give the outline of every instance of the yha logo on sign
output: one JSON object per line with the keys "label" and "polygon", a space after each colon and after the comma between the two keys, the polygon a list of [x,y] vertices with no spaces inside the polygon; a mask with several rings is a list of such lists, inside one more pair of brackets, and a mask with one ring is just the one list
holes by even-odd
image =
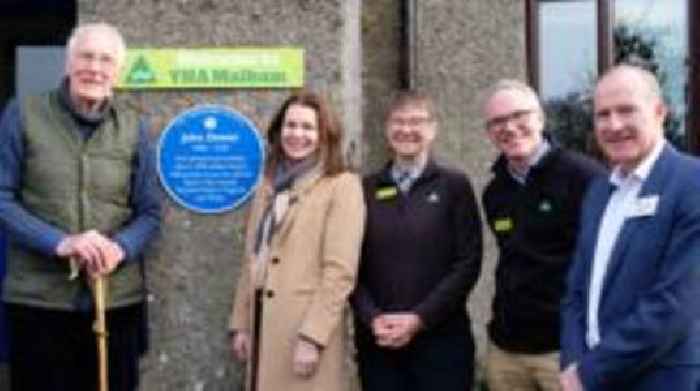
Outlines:
{"label": "yha logo on sign", "polygon": [[146,60],[144,56],[139,56],[132,66],[128,73],[126,80],[126,84],[134,84],[138,85],[155,83],[157,79],[156,80],[155,74]]}

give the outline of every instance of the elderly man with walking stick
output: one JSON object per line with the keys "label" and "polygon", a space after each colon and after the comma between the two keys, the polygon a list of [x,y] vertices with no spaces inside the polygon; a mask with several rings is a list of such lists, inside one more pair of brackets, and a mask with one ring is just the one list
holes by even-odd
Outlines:
{"label": "elderly man with walking stick", "polygon": [[[144,249],[158,231],[160,216],[160,197],[155,182],[154,159],[143,124],[132,114],[113,102],[113,89],[125,58],[125,43],[116,28],[102,22],[76,27],[68,42],[65,78],[58,87],[44,94],[10,102],[0,120],[0,220],[8,234],[7,273],[3,295],[7,307],[12,344],[10,355],[11,385],[13,391],[94,390],[130,391],[138,387],[138,359],[143,350],[143,304],[145,293],[142,258]],[[98,361],[102,361],[103,384],[98,386]],[[93,332],[102,345],[102,360],[98,360],[96,341]],[[94,303],[90,288],[94,288]]]}

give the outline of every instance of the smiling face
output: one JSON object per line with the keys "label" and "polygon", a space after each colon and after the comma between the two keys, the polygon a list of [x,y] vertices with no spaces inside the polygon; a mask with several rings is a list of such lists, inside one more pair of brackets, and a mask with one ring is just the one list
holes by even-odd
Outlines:
{"label": "smiling face", "polygon": [[598,142],[605,155],[614,166],[620,166],[624,172],[631,172],[650,153],[656,144],[663,139],[663,123],[667,112],[666,107],[650,85],[653,81],[644,77],[642,73],[630,68],[619,68],[605,75],[598,84],[595,95],[594,108],[595,134]]}
{"label": "smiling face", "polygon": [[420,160],[426,158],[430,151],[430,148],[435,138],[437,125],[435,120],[427,108],[420,104],[409,104],[395,108],[390,114],[386,123],[386,136],[388,143],[396,158],[402,160]]}
{"label": "smiling face", "polygon": [[113,90],[116,83],[122,60],[120,52],[119,39],[114,32],[101,29],[92,29],[75,36],[73,42],[70,46],[66,66],[66,72],[69,78],[69,85],[71,96],[79,106],[102,102],[112,96]]}
{"label": "smiling face", "polygon": [[495,92],[489,97],[484,106],[484,116],[486,120],[486,129],[489,139],[498,150],[503,153],[507,160],[516,165],[525,164],[536,152],[538,147],[542,141],[542,133],[544,125],[543,115],[538,102],[535,97],[516,88],[507,88]]}
{"label": "smiling face", "polygon": [[316,153],[319,147],[319,137],[318,120],[316,111],[311,107],[299,104],[292,104],[287,108],[281,128],[281,146],[286,158],[291,161],[301,161]]}

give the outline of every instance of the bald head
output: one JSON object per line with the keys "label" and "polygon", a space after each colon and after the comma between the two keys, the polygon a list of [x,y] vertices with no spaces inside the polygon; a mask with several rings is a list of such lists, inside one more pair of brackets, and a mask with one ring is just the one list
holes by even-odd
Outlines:
{"label": "bald head", "polygon": [[652,100],[663,100],[661,89],[656,76],[651,72],[643,68],[637,66],[624,64],[615,66],[606,71],[600,78],[597,84],[596,93],[601,85],[605,84],[608,80],[612,79],[616,80],[621,79],[625,79],[630,84],[634,83],[641,87],[639,91],[644,93],[644,96]]}

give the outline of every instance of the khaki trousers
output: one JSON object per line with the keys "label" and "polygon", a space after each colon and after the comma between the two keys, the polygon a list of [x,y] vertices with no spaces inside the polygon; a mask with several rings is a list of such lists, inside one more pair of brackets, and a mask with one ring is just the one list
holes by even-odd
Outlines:
{"label": "khaki trousers", "polygon": [[559,352],[555,352],[539,354],[528,354],[507,352],[490,343],[487,358],[487,380],[490,391],[560,391],[559,377]]}

